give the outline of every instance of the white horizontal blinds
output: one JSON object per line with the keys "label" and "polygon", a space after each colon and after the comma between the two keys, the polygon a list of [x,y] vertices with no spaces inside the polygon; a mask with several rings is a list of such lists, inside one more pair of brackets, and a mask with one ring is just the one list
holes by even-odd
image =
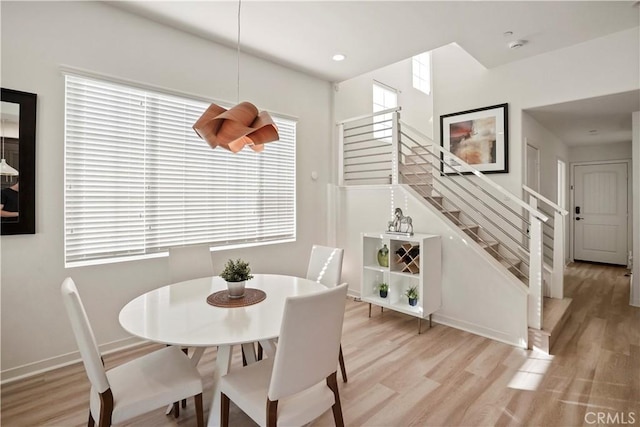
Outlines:
{"label": "white horizontal blinds", "polygon": [[280,141],[276,144],[267,144],[265,149],[258,158],[261,171],[261,189],[258,200],[258,216],[259,222],[254,233],[264,239],[273,240],[285,239],[291,236],[295,236],[295,150],[291,147],[295,147],[296,123],[291,121],[275,118],[279,131]]}
{"label": "white horizontal blinds", "polygon": [[[192,125],[209,105],[203,102],[106,83],[116,91],[128,90],[134,93],[143,92],[143,110],[140,121],[133,123],[130,132],[140,136],[140,148],[134,153],[128,153],[137,177],[129,182],[140,191],[136,194],[140,215],[128,225],[135,223],[140,232],[133,233],[129,243],[131,247],[118,252],[105,245],[102,253],[67,253],[67,262],[116,257],[128,254],[148,254],[165,250],[172,246],[201,243],[221,246],[295,239],[295,121],[274,117],[280,131],[281,141],[267,144],[261,154],[248,149],[236,154],[220,149],[213,150],[194,133]],[[87,140],[81,145],[87,156],[102,156],[96,150],[96,145]],[[87,234],[80,246],[89,247],[93,245],[94,235]],[[83,175],[68,175],[68,180],[83,180]],[[113,135],[102,135],[103,140],[115,139]],[[114,155],[122,155],[114,144]],[[110,197],[116,201],[120,195],[113,193]],[[68,102],[67,109],[72,110],[74,105]],[[104,112],[105,119],[112,113]],[[73,162],[73,158],[67,157],[67,162]],[[94,167],[103,168],[98,163]]]}
{"label": "white horizontal blinds", "polygon": [[226,153],[213,153],[211,148],[197,136],[191,127],[208,105],[198,101],[190,101],[170,96],[149,94],[148,103],[146,177],[148,183],[147,202],[147,245],[149,252],[158,251],[174,246],[211,241],[216,227],[220,220],[220,207],[216,208],[216,196],[221,197],[224,190],[220,177],[227,170],[219,170],[221,166],[227,167],[220,160]]}
{"label": "white horizontal blinds", "polygon": [[134,255],[144,253],[144,176],[141,172],[144,167],[144,132],[145,116],[144,95],[141,91],[67,75],[66,81],[65,174],[65,253],[67,262],[104,257],[106,253],[112,256]]}

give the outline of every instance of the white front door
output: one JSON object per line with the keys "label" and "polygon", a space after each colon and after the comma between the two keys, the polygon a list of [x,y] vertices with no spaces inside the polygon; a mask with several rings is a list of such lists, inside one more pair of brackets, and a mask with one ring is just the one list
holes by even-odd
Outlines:
{"label": "white front door", "polygon": [[627,222],[628,191],[627,186],[627,163],[610,163],[608,164],[576,165],[574,180],[575,185],[574,192],[574,259],[579,260],[625,265],[627,261],[627,241],[628,237]]}

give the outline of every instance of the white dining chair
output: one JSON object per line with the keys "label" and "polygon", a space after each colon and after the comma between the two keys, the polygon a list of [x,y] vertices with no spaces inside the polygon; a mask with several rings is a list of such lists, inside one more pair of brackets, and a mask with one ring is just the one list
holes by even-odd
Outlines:
{"label": "white dining chair", "polygon": [[[327,287],[334,287],[341,283],[341,277],[344,249],[323,246],[319,245],[313,245],[309,261],[306,278],[322,284]],[[343,383],[348,381],[342,349],[340,345],[339,354],[339,362]]]}
{"label": "white dining chair", "polygon": [[340,248],[336,248],[317,245],[313,245],[309,260],[306,278],[317,282],[329,287],[334,287],[341,283],[341,276],[344,250]]}
{"label": "white dining chair", "polygon": [[301,296],[290,297],[286,300],[280,332],[278,348],[273,358],[268,358],[227,374],[220,379],[221,402],[221,425],[227,427],[229,423],[229,405],[230,399],[260,426],[302,426],[317,418],[332,407],[336,426],[344,426],[336,376],[337,371],[335,361],[339,350],[347,290],[347,283],[323,291]]}
{"label": "white dining chair", "polygon": [[208,277],[213,275],[213,268],[211,254],[209,245],[189,245],[191,246],[173,247],[169,249],[169,267],[171,282],[174,283],[204,277]]}
{"label": "white dining chair", "polygon": [[106,371],[90,324],[75,284],[71,278],[66,278],[61,285],[62,298],[67,311],[87,375],[91,384],[88,427],[94,427],[96,419],[100,427],[122,423],[135,417],[188,397],[193,396],[195,401],[197,424],[200,427],[204,425],[202,397],[202,379],[197,369],[189,358],[176,347],[167,347],[125,363]]}

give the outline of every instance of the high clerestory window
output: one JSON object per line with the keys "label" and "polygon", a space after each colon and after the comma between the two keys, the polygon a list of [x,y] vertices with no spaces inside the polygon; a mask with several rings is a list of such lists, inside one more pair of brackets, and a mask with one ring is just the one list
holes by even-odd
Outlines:
{"label": "high clerestory window", "polygon": [[418,90],[419,90],[428,95],[430,94],[431,88],[431,55],[429,51],[424,53],[420,54],[413,57],[412,62],[413,87]]}
{"label": "high clerestory window", "polygon": [[[373,111],[374,113],[397,107],[398,105],[398,94],[396,89],[378,82],[374,81],[373,86]],[[379,139],[391,141],[392,131],[392,114],[388,113],[377,117],[373,127],[375,139]]]}
{"label": "high clerestory window", "polygon": [[191,244],[208,243],[212,246],[233,247],[292,241],[296,238],[295,173],[296,121],[281,117],[273,117],[279,129],[280,140],[266,145],[262,154],[246,149],[236,155],[220,149],[213,150],[197,136],[191,127],[210,103],[112,82],[68,74],[65,79],[65,193],[64,197],[65,261],[67,266],[109,262],[161,254],[170,247]]}

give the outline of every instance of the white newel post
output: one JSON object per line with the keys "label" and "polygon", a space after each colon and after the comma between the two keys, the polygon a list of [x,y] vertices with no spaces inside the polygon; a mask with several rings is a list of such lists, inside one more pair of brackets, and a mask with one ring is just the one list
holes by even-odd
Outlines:
{"label": "white newel post", "polygon": [[[532,214],[530,214],[530,239],[529,252],[530,256],[529,265],[529,283],[528,306],[528,325],[533,328],[542,329],[543,289],[543,268],[542,221]],[[537,210],[537,199],[530,196],[530,206]]]}
{"label": "white newel post", "polygon": [[553,267],[551,293],[551,297],[562,299],[563,297],[563,287],[565,255],[565,249],[564,216],[556,210],[554,216]]}
{"label": "white newel post", "polygon": [[399,125],[399,113],[396,111],[392,113],[392,163],[391,180],[391,184],[396,185],[400,183],[399,176],[399,163],[400,159],[399,146],[399,134],[400,130]]}
{"label": "white newel post", "polygon": [[338,126],[338,136],[337,134],[338,140],[338,185],[343,186],[344,184],[344,124],[340,123]]}

